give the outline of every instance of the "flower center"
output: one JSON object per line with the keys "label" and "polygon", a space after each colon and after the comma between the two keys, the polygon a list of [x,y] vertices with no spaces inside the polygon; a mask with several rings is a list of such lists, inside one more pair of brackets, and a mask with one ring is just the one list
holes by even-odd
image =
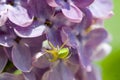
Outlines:
{"label": "flower center", "polygon": [[45,23],[44,24],[49,27],[52,27],[53,24],[52,23],[50,20],[46,19]]}

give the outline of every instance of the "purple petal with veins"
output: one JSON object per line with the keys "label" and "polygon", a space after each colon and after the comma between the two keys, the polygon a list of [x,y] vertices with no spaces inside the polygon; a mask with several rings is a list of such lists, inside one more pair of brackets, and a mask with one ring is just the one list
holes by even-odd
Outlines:
{"label": "purple petal with veins", "polygon": [[29,7],[27,7],[28,13],[28,15],[29,13],[32,18],[33,16],[38,18],[38,20],[41,24],[41,21],[43,21],[50,18],[53,14],[54,12],[54,10],[48,5],[47,4],[46,0],[30,0],[30,1],[27,6]]}
{"label": "purple petal with veins", "polygon": [[70,22],[80,23],[83,17],[83,13],[82,12],[78,7],[73,4],[74,5],[70,5],[70,9],[69,10],[65,9],[61,9],[63,14],[65,15],[66,18],[67,16],[68,20],[72,21]]}
{"label": "purple petal with veins", "polygon": [[67,27],[63,27],[61,32],[61,36],[63,43],[66,41],[68,42],[65,44],[74,48],[78,47],[77,46],[76,40],[76,36],[72,33],[72,29],[66,26]]}
{"label": "purple petal with veins", "polygon": [[46,41],[46,35],[43,35],[38,37],[32,38],[25,38],[20,41],[28,45],[30,49],[30,51],[32,55],[32,57],[36,55],[36,54],[40,52],[40,50],[42,47],[42,43],[45,39]]}
{"label": "purple petal with veins", "polygon": [[91,26],[93,17],[92,14],[89,9],[85,8],[83,9],[81,9],[85,16],[83,18],[79,26],[80,27],[84,29],[86,29]]}
{"label": "purple petal with veins", "polygon": [[47,37],[50,42],[56,47],[57,46],[61,46],[62,44],[61,35],[60,34],[60,30],[55,30],[53,27],[51,30],[50,28],[48,32],[47,33]]}
{"label": "purple petal with veins", "polygon": [[28,14],[26,9],[20,6],[12,7],[13,6],[8,6],[8,17],[10,21],[19,26],[23,27],[27,27],[32,24],[33,20],[33,18],[31,19]]}
{"label": "purple petal with veins", "polygon": [[29,49],[25,44],[21,42],[22,43],[16,44],[14,45],[12,51],[12,60],[15,66],[19,69],[24,72],[29,72],[32,66],[32,59],[31,61],[32,57],[31,59],[31,54]]}
{"label": "purple petal with veins", "polygon": [[5,67],[5,66],[7,63],[8,59],[6,55],[4,49],[3,51],[3,47],[0,47],[0,74],[2,72]]}
{"label": "purple petal with veins", "polygon": [[112,0],[95,0],[89,7],[89,8],[92,13],[92,14],[95,18],[99,18],[104,19],[111,17],[113,14],[112,10],[113,8]]}
{"label": "purple petal with veins", "polygon": [[88,36],[88,40],[85,46],[86,47],[92,48],[92,49],[96,47],[103,41],[107,38],[108,34],[107,31],[103,28],[97,28],[99,29],[95,29],[88,33],[87,38]]}
{"label": "purple petal with veins", "polygon": [[[73,73],[72,73],[68,67],[65,67],[67,66],[63,63],[62,62],[58,63],[59,64],[55,67],[54,67],[49,71],[44,74],[42,80],[75,80]],[[69,76],[69,77],[68,78],[68,76]]]}
{"label": "purple petal with veins", "polygon": [[90,70],[91,62],[91,57],[94,49],[107,38],[107,34],[106,30],[102,28],[98,28],[98,29],[93,30],[90,32],[89,33],[87,36],[88,39],[86,43],[85,44],[84,46],[83,43],[81,47],[80,45],[78,49],[79,55],[79,56],[82,62],[84,67],[88,70]]}
{"label": "purple petal with veins", "polygon": [[15,33],[20,37],[27,38],[32,38],[37,37],[42,35],[46,28],[46,26],[45,25],[41,25],[37,27],[33,27],[23,28],[14,28]]}

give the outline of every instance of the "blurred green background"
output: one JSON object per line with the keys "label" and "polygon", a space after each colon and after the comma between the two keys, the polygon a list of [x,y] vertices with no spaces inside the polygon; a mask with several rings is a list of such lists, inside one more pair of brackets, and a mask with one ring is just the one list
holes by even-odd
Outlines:
{"label": "blurred green background", "polygon": [[120,6],[120,2],[119,0],[115,0],[113,1],[114,3],[114,16],[110,19],[106,21],[105,22],[105,26],[110,34],[112,35],[112,43],[111,41],[112,50],[111,54],[105,58],[105,59],[100,62],[100,63],[102,67],[102,74],[103,80],[120,80],[120,8],[119,4]]}

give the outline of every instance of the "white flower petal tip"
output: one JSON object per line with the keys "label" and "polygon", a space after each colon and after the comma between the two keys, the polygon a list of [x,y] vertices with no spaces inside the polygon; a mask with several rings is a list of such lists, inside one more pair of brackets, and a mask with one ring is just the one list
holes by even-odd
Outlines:
{"label": "white flower petal tip", "polygon": [[10,21],[17,25],[22,27],[26,27],[32,24],[33,20],[33,18],[31,19],[28,14],[26,9],[20,6],[15,7],[15,8],[11,6],[9,6],[8,9],[8,17]]}
{"label": "white flower petal tip", "polygon": [[37,59],[41,57],[42,55],[43,57],[43,53],[39,52],[34,56],[35,58],[36,59]]}
{"label": "white flower petal tip", "polygon": [[19,36],[25,38],[31,38],[38,37],[42,35],[46,28],[46,26],[42,25],[39,26],[34,28],[30,29],[32,30],[25,30],[29,32],[26,32],[20,31],[14,28],[15,33]]}

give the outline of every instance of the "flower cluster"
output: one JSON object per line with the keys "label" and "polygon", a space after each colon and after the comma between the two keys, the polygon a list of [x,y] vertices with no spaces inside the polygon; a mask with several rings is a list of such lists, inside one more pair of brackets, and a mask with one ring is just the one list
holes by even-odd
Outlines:
{"label": "flower cluster", "polygon": [[110,38],[108,33],[104,26],[104,20],[109,19],[113,14],[112,10],[113,8],[112,0],[0,0],[0,80],[101,80],[100,71],[93,62],[97,60],[101,60],[104,57],[110,52],[111,48],[109,45]]}

